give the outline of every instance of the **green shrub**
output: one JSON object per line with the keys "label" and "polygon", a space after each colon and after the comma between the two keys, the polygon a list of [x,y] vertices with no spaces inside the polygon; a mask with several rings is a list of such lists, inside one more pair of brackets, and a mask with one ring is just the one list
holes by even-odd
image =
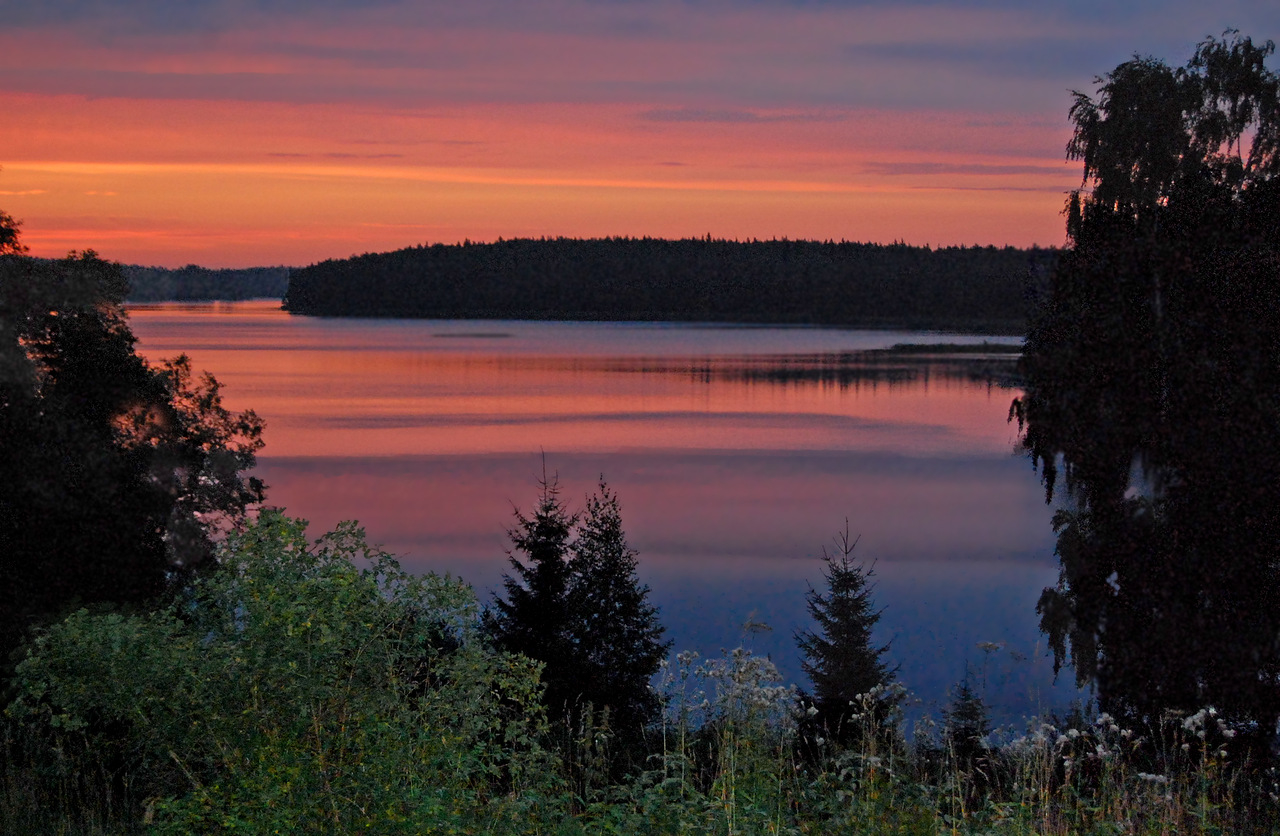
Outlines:
{"label": "green shrub", "polygon": [[44,760],[29,773],[51,781],[105,765],[133,801],[134,811],[161,832],[420,832],[423,827],[492,830],[506,822],[527,822],[555,809],[549,756],[537,744],[545,722],[539,702],[539,665],[523,657],[494,651],[479,640],[477,606],[471,588],[449,577],[408,575],[390,556],[366,544],[361,530],[348,523],[308,546],[303,523],[265,510],[255,524],[229,538],[220,551],[221,570],[197,582],[190,596],[172,609],[143,617],[80,611],[38,637],[17,672],[18,695],[8,713],[23,729],[44,736]]}

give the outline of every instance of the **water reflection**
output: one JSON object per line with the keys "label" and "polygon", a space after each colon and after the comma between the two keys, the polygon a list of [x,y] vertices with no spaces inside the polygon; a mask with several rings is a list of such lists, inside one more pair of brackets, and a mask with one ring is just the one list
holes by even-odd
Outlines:
{"label": "water reflection", "polygon": [[[877,560],[884,630],[907,685],[935,703],[964,672],[965,662],[988,667],[993,699],[1008,717],[1063,698],[1037,645],[1035,599],[1055,575],[1049,517],[1034,475],[1014,453],[1015,432],[1004,420],[1012,394],[984,365],[1008,370],[1009,358],[866,355],[897,343],[938,341],[932,335],[804,329],[714,328],[573,323],[454,323],[293,319],[271,308],[240,305],[223,308],[158,306],[131,314],[141,353],[154,358],[186,351],[224,383],[228,408],[254,408],[268,423],[259,469],[273,502],[311,520],[317,531],[354,517],[413,569],[453,571],[486,592],[499,584],[513,505],[530,505],[543,450],[569,498],[583,495],[602,472],[623,501],[624,522],[676,646],[714,653],[739,641],[741,625],[753,611],[775,629],[752,640],[794,679],[801,677],[791,634],[805,623],[803,591],[820,577],[819,553],[846,518],[861,536],[860,554]],[[990,659],[975,646],[983,641],[1007,645]]]}

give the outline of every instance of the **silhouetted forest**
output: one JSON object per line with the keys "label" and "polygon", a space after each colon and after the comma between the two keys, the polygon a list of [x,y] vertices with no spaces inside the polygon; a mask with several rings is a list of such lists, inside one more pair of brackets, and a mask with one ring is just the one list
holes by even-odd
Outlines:
{"label": "silhouetted forest", "polygon": [[236,269],[211,269],[192,264],[178,269],[124,265],[123,270],[129,284],[126,302],[183,301],[222,300],[233,301],[257,298],[280,298],[284,296],[289,280],[289,268],[283,266]]}
{"label": "silhouetted forest", "polygon": [[1055,259],[1055,250],[982,247],[931,247],[781,240],[740,242],[707,238],[675,240],[643,238],[502,240],[489,244],[432,245],[324,262],[292,271],[284,304],[292,313],[330,316],[601,320],[713,321],[944,328],[1020,334],[1027,318],[1029,279],[1047,269]]}

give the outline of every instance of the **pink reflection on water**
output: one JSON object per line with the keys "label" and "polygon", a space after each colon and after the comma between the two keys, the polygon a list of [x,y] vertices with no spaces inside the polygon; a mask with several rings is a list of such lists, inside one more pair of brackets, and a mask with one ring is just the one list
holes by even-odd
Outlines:
{"label": "pink reflection on water", "polygon": [[143,353],[154,359],[185,351],[226,385],[227,406],[253,409],[267,421],[265,456],[389,456],[527,452],[543,448],[576,453],[645,449],[828,450],[908,450],[918,455],[1008,451],[1015,435],[1004,419],[1012,393],[980,382],[936,376],[902,382],[860,380],[844,383],[764,380],[750,376],[790,344],[798,352],[855,350],[920,339],[922,335],[813,329],[741,329],[571,323],[452,323],[294,318],[259,303],[225,307],[223,314],[204,309],[161,306],[134,310],[132,320]]}

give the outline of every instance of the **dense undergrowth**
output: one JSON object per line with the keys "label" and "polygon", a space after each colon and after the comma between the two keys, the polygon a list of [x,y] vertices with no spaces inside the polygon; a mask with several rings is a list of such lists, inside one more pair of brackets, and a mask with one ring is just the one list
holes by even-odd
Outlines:
{"label": "dense undergrowth", "polygon": [[712,660],[679,653],[658,677],[667,710],[641,746],[618,752],[607,712],[571,711],[574,727],[549,725],[539,699],[539,664],[490,647],[479,628],[480,610],[470,587],[451,578],[409,575],[348,525],[309,545],[300,522],[266,511],[256,523],[228,540],[220,557],[223,569],[199,581],[180,603],[154,615],[81,611],[39,634],[19,666],[4,721],[0,768],[0,833],[208,833],[883,834],[1267,833],[1280,831],[1277,775],[1249,762],[1232,724],[1210,708],[1190,716],[1168,716],[1153,729],[1122,729],[1105,714],[1034,723],[1024,734],[977,738],[960,718],[905,729],[895,695],[865,694],[851,716],[856,730],[815,727],[814,712],[768,661],[739,648]]}

